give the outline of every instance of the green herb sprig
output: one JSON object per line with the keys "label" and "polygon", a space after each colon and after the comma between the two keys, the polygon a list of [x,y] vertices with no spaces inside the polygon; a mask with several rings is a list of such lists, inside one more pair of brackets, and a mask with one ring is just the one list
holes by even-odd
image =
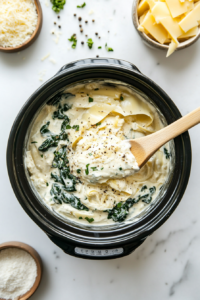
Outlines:
{"label": "green herb sprig", "polygon": [[114,50],[110,47],[107,46],[107,42],[105,45],[106,50],[109,52],[113,52]]}
{"label": "green herb sprig", "polygon": [[87,41],[89,49],[92,49],[94,41],[93,43],[93,41],[90,37]]}
{"label": "green herb sprig", "polygon": [[77,8],[84,8],[86,5],[85,1],[82,5],[77,5]]}
{"label": "green herb sprig", "polygon": [[72,46],[71,46],[74,50],[76,47],[77,43],[77,39],[75,35],[72,35],[70,39],[67,39],[71,42],[73,42]]}
{"label": "green herb sprig", "polygon": [[61,9],[63,9],[66,2],[66,0],[50,0],[53,5],[52,8],[56,13],[60,12]]}

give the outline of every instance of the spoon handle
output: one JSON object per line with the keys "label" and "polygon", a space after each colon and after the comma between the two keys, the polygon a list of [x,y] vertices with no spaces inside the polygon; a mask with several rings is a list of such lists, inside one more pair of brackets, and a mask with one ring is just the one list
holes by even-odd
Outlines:
{"label": "spoon handle", "polygon": [[183,133],[194,126],[200,123],[200,108],[197,108],[197,109],[193,111],[187,115],[183,117],[166,127],[156,132],[145,137],[143,137],[138,140],[140,144],[143,148],[147,150],[145,155],[149,158],[162,146],[172,139]]}

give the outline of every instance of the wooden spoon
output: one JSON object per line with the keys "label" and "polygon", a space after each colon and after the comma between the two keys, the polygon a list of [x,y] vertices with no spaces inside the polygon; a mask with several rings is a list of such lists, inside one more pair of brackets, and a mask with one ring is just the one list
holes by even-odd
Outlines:
{"label": "wooden spoon", "polygon": [[151,157],[158,149],[172,139],[183,133],[192,127],[200,123],[200,107],[192,112],[176,121],[170,125],[162,129],[157,132],[141,138],[134,140],[129,140],[129,141],[131,145],[131,151],[132,153],[135,157],[139,167],[141,168]]}

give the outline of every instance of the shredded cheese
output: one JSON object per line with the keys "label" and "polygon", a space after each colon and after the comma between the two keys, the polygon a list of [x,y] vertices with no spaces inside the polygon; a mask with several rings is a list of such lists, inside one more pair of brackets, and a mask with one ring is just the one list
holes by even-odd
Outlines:
{"label": "shredded cheese", "polygon": [[34,0],[1,0],[0,3],[0,46],[5,47],[15,47],[20,45],[30,38],[34,31],[37,25],[38,16]]}

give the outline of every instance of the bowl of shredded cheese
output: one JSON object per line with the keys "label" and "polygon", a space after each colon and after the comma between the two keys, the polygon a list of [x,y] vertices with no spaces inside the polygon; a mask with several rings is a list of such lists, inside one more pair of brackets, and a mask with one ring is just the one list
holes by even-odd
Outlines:
{"label": "bowl of shredded cheese", "polygon": [[147,45],[154,48],[165,50],[167,51],[167,57],[171,55],[176,50],[180,50],[190,46],[197,41],[200,36],[200,0],[134,0],[133,4],[132,15],[133,24],[140,36]]}
{"label": "bowl of shredded cheese", "polygon": [[37,38],[41,30],[42,24],[42,11],[40,3],[38,0],[2,0],[0,3],[0,51],[9,52],[7,53],[16,52],[23,50],[32,44]]}
{"label": "bowl of shredded cheese", "polygon": [[24,300],[29,299],[39,286],[41,280],[42,274],[42,262],[40,257],[36,250],[26,244],[19,242],[7,242],[0,245],[0,300],[10,300],[8,299],[17,300]]}

